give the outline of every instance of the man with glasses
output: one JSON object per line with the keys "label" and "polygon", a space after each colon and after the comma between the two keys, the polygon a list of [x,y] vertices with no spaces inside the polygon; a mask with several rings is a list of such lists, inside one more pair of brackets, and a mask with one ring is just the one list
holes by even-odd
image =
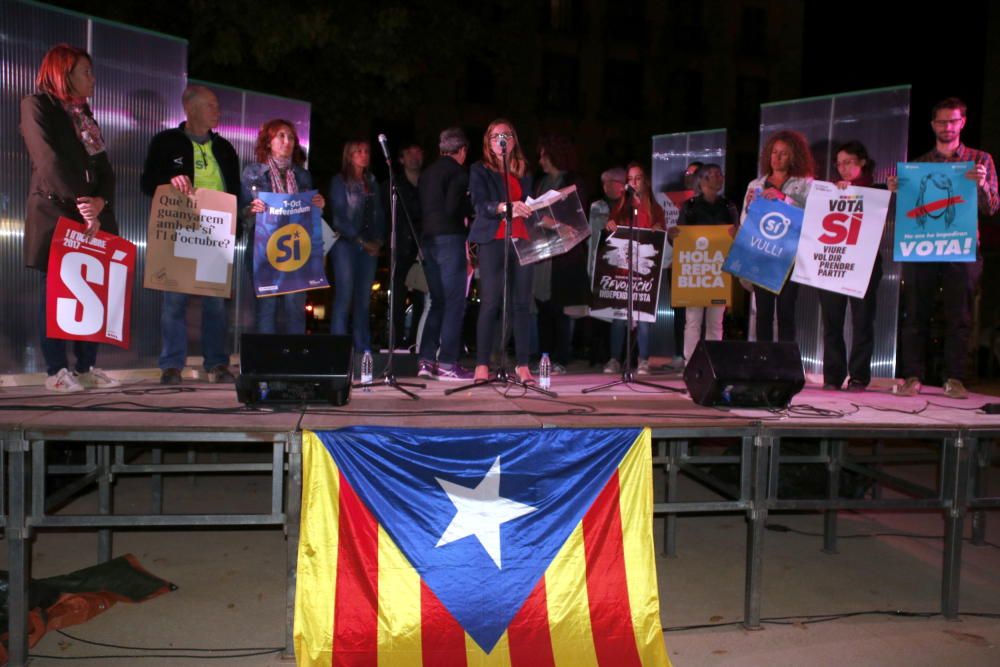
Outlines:
{"label": "man with glasses", "polygon": [[[972,325],[973,300],[983,269],[982,255],[977,251],[976,262],[948,262],[908,263],[904,265],[903,294],[906,315],[901,327],[900,374],[906,381],[893,389],[897,396],[914,396],[919,393],[925,378],[926,346],[935,294],[940,287],[943,293],[944,345],[943,374],[946,379],[943,386],[944,392],[949,398],[964,399],[969,395],[963,384]],[[914,161],[919,162],[973,162],[974,166],[965,176],[977,182],[977,196],[980,219],[996,214],[1000,206],[997,175],[990,153],[966,147],[959,138],[966,123],[966,104],[957,98],[948,98],[933,106],[931,126],[936,138],[935,148]],[[887,184],[891,192],[898,188],[898,178],[890,177]]]}

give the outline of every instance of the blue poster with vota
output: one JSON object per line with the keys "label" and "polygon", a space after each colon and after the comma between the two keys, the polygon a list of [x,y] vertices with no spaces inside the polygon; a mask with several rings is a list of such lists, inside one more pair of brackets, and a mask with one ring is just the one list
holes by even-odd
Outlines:
{"label": "blue poster with vota", "polygon": [[757,197],[750,205],[746,217],[735,238],[722,270],[776,294],[780,291],[794,263],[802,225],[803,211],[780,201]]}
{"label": "blue poster with vota", "polygon": [[965,175],[975,166],[972,162],[950,162],[946,163],[897,163],[898,188],[897,194],[893,259],[898,262],[972,262],[976,260],[978,219],[976,182]]}
{"label": "blue poster with vota", "polygon": [[317,190],[288,194],[259,192],[258,197],[265,203],[266,211],[256,215],[253,254],[253,276],[256,297],[265,297],[328,287],[324,266],[323,255],[321,210],[310,203]]}

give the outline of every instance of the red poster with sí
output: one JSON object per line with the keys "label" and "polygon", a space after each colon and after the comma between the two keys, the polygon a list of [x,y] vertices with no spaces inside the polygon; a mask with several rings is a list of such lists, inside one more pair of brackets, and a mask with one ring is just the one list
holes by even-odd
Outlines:
{"label": "red poster with s\u00ed", "polygon": [[130,309],[137,248],[132,243],[120,237],[100,231],[89,239],[84,233],[84,225],[61,216],[54,233],[49,258],[46,292],[47,337],[105,343],[128,348],[130,341]]}

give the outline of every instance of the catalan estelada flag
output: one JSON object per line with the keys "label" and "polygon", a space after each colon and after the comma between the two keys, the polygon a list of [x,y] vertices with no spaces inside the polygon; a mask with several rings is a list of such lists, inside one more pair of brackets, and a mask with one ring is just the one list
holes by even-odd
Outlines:
{"label": "catalan estelada flag", "polygon": [[330,432],[305,432],[303,440],[303,492],[294,629],[296,658],[299,665],[424,666],[669,666],[661,629],[652,532],[652,486],[650,433],[640,429],[476,431],[354,427]]}

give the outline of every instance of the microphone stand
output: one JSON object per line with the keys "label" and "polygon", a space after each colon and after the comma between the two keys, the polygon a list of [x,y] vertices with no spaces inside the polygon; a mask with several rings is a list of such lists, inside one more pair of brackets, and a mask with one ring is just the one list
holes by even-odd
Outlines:
{"label": "microphone stand", "polygon": [[[636,228],[635,224],[637,210],[635,206],[629,205],[629,228],[627,254],[626,352],[620,379],[615,380],[595,386],[584,388],[581,392],[585,394],[622,385],[638,385],[671,392],[684,393],[683,390],[647,381],[636,379],[632,367],[632,343],[633,339],[632,326],[634,315],[633,297],[634,287],[634,271],[633,252],[635,244]],[[626,190],[625,197],[632,199],[634,190],[629,186]],[[638,329],[638,321],[635,328]]]}
{"label": "microphone stand", "polygon": [[448,395],[480,386],[489,386],[494,384],[507,385],[516,385],[552,398],[558,397],[555,392],[521,381],[516,373],[512,374],[508,371],[507,342],[508,320],[509,262],[512,239],[513,209],[510,192],[508,156],[506,139],[500,139],[502,160],[505,201],[505,218],[500,222],[504,227],[504,253],[502,277],[501,334],[500,365],[494,377],[485,381],[475,382],[446,390],[444,395]]}
{"label": "microphone stand", "polygon": [[[409,382],[399,382],[393,373],[393,367],[395,344],[394,340],[395,334],[393,307],[396,296],[395,291],[392,287],[395,281],[396,265],[396,238],[398,193],[396,189],[395,177],[388,151],[382,143],[389,172],[390,200],[390,272],[389,282],[390,286],[388,305],[389,319],[388,352],[386,365],[380,380],[373,380],[367,383],[358,383],[351,386],[355,388],[368,388],[380,384],[393,388],[414,400],[419,400],[419,396],[405,387],[426,388],[426,384]],[[385,138],[381,137],[380,144]]]}

